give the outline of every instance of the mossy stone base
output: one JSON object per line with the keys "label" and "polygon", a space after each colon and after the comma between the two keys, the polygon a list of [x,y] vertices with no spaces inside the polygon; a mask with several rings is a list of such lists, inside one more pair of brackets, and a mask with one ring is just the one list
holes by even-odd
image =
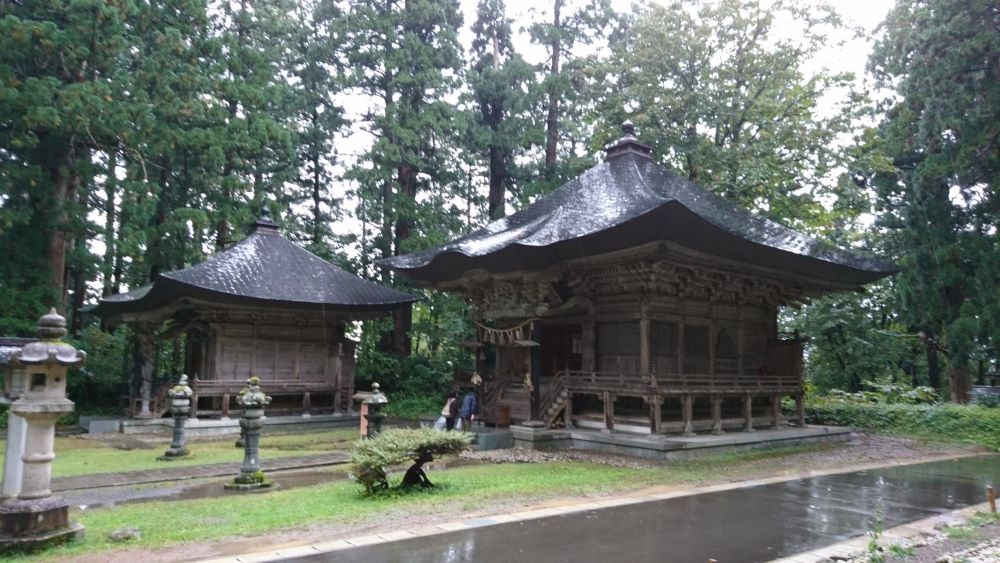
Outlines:
{"label": "mossy stone base", "polygon": [[264,481],[266,482],[246,483],[240,483],[234,482],[224,484],[224,490],[237,491],[258,491],[264,489],[269,489],[273,487],[274,483],[270,481]]}
{"label": "mossy stone base", "polygon": [[180,450],[167,450],[163,455],[156,458],[159,461],[173,461],[183,459],[187,459],[192,458],[188,449],[185,448]]}

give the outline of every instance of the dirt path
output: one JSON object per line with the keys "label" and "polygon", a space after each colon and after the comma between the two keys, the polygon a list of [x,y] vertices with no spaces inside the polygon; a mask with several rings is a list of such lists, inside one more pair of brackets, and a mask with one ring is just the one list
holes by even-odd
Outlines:
{"label": "dirt path", "polygon": [[[834,445],[820,450],[793,454],[775,458],[764,458],[741,463],[739,475],[713,479],[709,475],[699,481],[638,489],[609,491],[599,495],[563,497],[557,499],[517,498],[489,503],[474,511],[458,513],[445,507],[415,511],[407,509],[381,514],[378,521],[351,525],[318,525],[291,531],[271,533],[267,537],[235,538],[221,542],[197,544],[182,544],[159,550],[134,549],[77,556],[72,560],[89,562],[150,560],[163,561],[185,561],[280,548],[428,525],[461,519],[470,519],[503,512],[564,505],[593,501],[595,497],[615,495],[636,495],[691,489],[713,484],[770,478],[805,476],[908,463],[983,453],[983,449],[930,444],[908,439],[860,434],[847,443]],[[629,467],[648,467],[668,463],[584,452],[526,452],[522,450],[496,450],[467,456],[498,462],[540,462],[564,459],[573,459]]]}

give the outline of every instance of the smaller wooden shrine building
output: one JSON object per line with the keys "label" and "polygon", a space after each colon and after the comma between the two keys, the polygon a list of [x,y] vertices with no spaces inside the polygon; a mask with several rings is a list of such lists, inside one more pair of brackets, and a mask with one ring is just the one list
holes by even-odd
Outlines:
{"label": "smaller wooden shrine building", "polygon": [[429,250],[386,259],[383,264],[412,279],[417,286],[456,292],[468,298],[477,324],[477,366],[481,371],[483,416],[489,423],[509,408],[513,421],[654,433],[753,428],[754,424],[779,424],[781,397],[792,396],[802,405],[802,342],[778,335],[778,308],[831,292],[855,289],[897,271],[894,265],[828,245],[749,212],[672,173],[652,159],[650,148],[637,140],[629,123],[623,137],[606,150],[606,160],[529,206],[468,235]]}
{"label": "smaller wooden shrine building", "polygon": [[140,418],[162,416],[169,406],[166,391],[175,381],[165,381],[154,389],[156,341],[183,338],[183,369],[190,377],[193,391],[192,414],[227,415],[237,394],[251,375],[258,375],[263,389],[275,399],[269,412],[349,412],[354,390],[355,343],[345,335],[346,323],[385,315],[400,307],[409,307],[418,298],[359,278],[310,253],[281,236],[276,225],[265,213],[253,226],[247,239],[193,267],[159,275],[151,284],[128,293],[104,297],[92,311],[112,324],[127,323],[138,333],[138,389],[123,400],[127,413]]}

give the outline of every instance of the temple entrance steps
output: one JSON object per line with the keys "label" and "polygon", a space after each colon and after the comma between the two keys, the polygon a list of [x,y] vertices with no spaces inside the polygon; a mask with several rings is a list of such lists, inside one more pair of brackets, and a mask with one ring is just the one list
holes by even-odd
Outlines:
{"label": "temple entrance steps", "polygon": [[[570,402],[570,397],[569,392],[565,389],[561,389],[556,392],[552,401],[551,401],[543,414],[543,419],[547,427],[552,427],[561,413],[565,411]],[[564,414],[563,423],[564,426],[568,426],[566,421],[568,417]]]}

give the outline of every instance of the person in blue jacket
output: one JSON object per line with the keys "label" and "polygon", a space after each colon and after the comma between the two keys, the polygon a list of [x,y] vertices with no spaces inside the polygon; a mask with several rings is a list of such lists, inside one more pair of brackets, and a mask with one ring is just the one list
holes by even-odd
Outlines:
{"label": "person in blue jacket", "polygon": [[472,418],[476,413],[478,409],[478,400],[474,390],[469,390],[462,399],[460,409],[459,415],[462,420],[462,430],[467,431],[471,429]]}

